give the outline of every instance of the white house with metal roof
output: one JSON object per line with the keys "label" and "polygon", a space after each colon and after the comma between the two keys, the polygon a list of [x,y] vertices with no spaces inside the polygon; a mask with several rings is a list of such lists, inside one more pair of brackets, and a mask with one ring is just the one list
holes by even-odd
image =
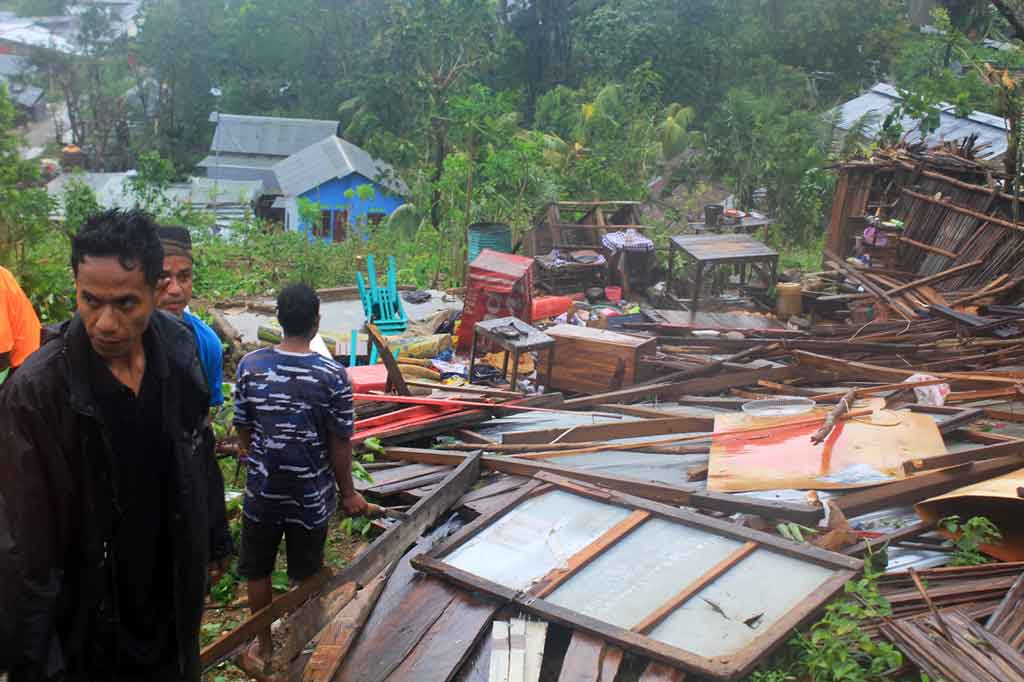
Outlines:
{"label": "white house with metal roof", "polygon": [[[978,153],[979,158],[990,160],[999,159],[1007,152],[1009,127],[1004,118],[984,112],[974,111],[964,117],[958,116],[953,105],[942,103],[939,127],[924,139],[930,146],[945,141],[961,140],[973,134],[977,136],[977,146],[988,145]],[[861,118],[868,117],[864,131],[868,138],[875,138],[881,130],[884,120],[897,106],[901,100],[898,89],[881,81],[861,95],[832,110],[837,113],[838,129],[845,131],[852,130]],[[922,140],[918,122],[905,115],[900,122],[908,140],[914,142]]]}

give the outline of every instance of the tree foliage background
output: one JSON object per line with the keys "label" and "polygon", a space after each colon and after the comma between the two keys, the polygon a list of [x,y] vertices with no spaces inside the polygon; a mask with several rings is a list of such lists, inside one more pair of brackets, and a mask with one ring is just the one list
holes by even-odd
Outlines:
{"label": "tree foliage background", "polygon": [[[994,3],[949,0],[933,19],[939,30],[926,35],[910,24],[904,0],[346,0],[145,0],[136,37],[117,35],[103,10],[91,9],[84,18],[83,53],[75,58],[36,58],[53,97],[68,105],[73,136],[104,169],[149,168],[134,189],[141,203],[162,211],[160,186],[191,173],[210,147],[212,111],[340,120],[342,135],[390,163],[411,188],[410,208],[350,249],[388,248],[399,256],[406,275],[420,284],[458,283],[464,267],[466,225],[479,220],[509,222],[521,234],[546,200],[558,198],[647,199],[662,205],[669,228],[687,217],[664,204],[664,187],[722,183],[748,206],[756,189],[766,188],[767,206],[779,218],[772,239],[785,248],[816,252],[833,187],[827,166],[841,154],[858,152],[862,140],[838,137],[828,110],[884,78],[913,93],[922,121],[940,101],[998,112],[1004,97],[977,65],[993,61],[1007,69],[1022,65],[1020,51],[985,48],[981,39],[1013,37],[1016,0]],[[58,12],[64,4],[48,0],[20,0],[23,13]],[[266,235],[273,230],[250,224],[247,234]],[[653,190],[651,181],[660,175],[671,179]],[[340,264],[330,276],[344,277]]]}

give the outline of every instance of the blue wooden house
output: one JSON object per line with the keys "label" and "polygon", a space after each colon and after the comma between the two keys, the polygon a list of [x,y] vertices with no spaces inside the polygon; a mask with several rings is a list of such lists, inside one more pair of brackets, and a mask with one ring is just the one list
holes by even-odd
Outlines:
{"label": "blue wooden house", "polygon": [[[370,230],[403,203],[408,189],[387,164],[374,159],[364,150],[336,136],[332,135],[305,148],[274,165],[273,169],[281,195],[274,203],[274,208],[284,208],[286,228],[301,231],[313,237],[330,242],[341,242],[354,233],[366,238]],[[319,220],[308,226],[299,211],[304,200],[319,205]]]}

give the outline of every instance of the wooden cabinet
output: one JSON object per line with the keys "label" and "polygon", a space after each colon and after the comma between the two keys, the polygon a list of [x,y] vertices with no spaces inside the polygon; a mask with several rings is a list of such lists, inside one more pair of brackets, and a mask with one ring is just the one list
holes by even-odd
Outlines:
{"label": "wooden cabinet", "polygon": [[[559,325],[544,331],[556,339],[555,354],[551,379],[543,382],[552,390],[591,394],[598,393],[636,384],[641,378],[640,357],[655,355],[656,339],[639,337],[606,330],[570,325]],[[546,354],[543,354],[540,368],[547,368]]]}

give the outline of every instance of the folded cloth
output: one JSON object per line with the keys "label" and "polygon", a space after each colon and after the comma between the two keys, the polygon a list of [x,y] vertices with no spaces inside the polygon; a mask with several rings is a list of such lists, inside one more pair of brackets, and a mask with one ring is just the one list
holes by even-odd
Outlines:
{"label": "folded cloth", "polygon": [[613,252],[621,250],[639,252],[648,252],[654,250],[654,242],[648,238],[642,235],[633,228],[629,228],[623,231],[607,233],[602,237],[602,242],[603,246]]}

